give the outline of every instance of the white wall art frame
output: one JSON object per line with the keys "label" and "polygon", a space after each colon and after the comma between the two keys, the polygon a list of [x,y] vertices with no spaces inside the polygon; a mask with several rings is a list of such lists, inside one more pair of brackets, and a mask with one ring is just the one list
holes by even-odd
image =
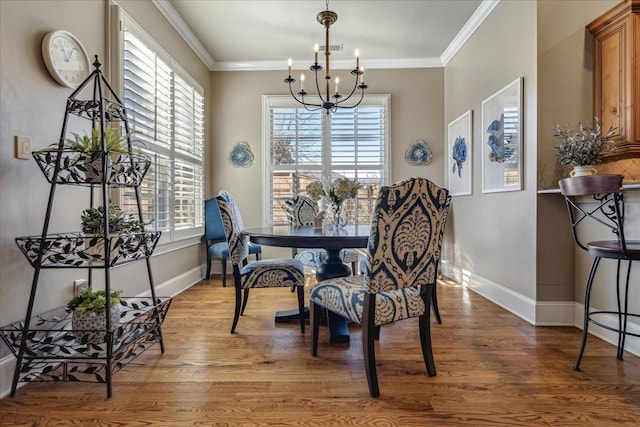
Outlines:
{"label": "white wall art frame", "polygon": [[448,188],[452,196],[468,195],[472,195],[472,153],[473,149],[472,136],[472,111],[469,110],[448,124],[447,143],[447,164]]}
{"label": "white wall art frame", "polygon": [[523,78],[520,77],[489,97],[482,104],[482,193],[517,191],[522,189],[522,157],[523,153],[522,128],[522,106]]}

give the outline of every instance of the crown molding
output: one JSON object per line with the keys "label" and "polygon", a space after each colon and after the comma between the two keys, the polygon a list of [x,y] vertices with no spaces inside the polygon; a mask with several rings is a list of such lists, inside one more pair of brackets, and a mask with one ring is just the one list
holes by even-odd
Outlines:
{"label": "crown molding", "polygon": [[440,58],[442,65],[446,66],[447,64],[470,37],[500,2],[502,0],[483,0],[483,1],[463,27],[442,54]]}
{"label": "crown molding", "polygon": [[[168,0],[151,0],[154,4],[208,68],[211,71],[257,71],[280,70],[286,69],[286,62],[278,60],[234,61],[217,62],[213,59],[174,8]],[[393,69],[416,68],[436,68],[445,66],[471,36],[498,4],[502,0],[484,0],[439,58],[416,58],[369,60],[365,65],[365,69]],[[345,61],[332,62],[332,68],[347,70],[353,67],[352,61]]]}
{"label": "crown molding", "polygon": [[214,60],[196,37],[191,30],[168,0],[152,0],[153,3],[182,37],[195,53],[203,62],[207,66],[209,70],[213,70],[215,66],[215,62]]}
{"label": "crown molding", "polygon": [[[366,70],[377,69],[397,69],[420,68],[438,68],[443,66],[439,58],[411,58],[407,59],[368,60],[362,64]],[[230,61],[216,62],[211,71],[281,71],[287,69],[287,64],[285,60],[278,60],[274,61],[268,60],[263,61]],[[353,60],[339,60],[331,62],[331,68],[335,70],[350,70],[354,68]],[[297,68],[296,65],[307,64],[309,61],[301,60],[293,60],[295,70],[302,70],[301,68]]]}

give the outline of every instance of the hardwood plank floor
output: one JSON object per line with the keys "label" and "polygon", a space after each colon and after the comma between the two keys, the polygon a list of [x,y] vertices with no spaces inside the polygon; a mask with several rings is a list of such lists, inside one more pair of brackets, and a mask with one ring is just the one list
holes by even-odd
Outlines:
{"label": "hardwood plank floor", "polygon": [[0,399],[0,426],[10,426],[368,426],[640,426],[640,359],[626,352],[624,361],[616,361],[614,347],[590,335],[580,373],[571,369],[578,350],[581,330],[565,327],[535,327],[453,282],[442,282],[438,292],[443,324],[431,323],[437,377],[428,377],[422,360],[415,318],[384,327],[376,350],[381,397],[374,399],[369,397],[362,359],[361,338],[358,325],[350,325],[351,344],[329,344],[326,327],[321,328],[318,357],[310,356],[310,333],[301,334],[298,323],[274,324],[273,312],[296,307],[295,294],[286,289],[253,290],[244,316],[240,320],[235,335],[229,333],[233,311],[233,287],[222,288],[220,280],[203,281],[175,298],[164,323],[165,354],[156,345],[114,376],[112,399],[106,399],[106,385],[89,383],[31,383],[19,389],[15,397]]}

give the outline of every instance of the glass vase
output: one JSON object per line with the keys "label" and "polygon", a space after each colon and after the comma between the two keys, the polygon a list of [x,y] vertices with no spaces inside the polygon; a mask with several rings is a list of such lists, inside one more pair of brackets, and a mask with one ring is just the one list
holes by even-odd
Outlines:
{"label": "glass vase", "polygon": [[348,210],[346,206],[344,201],[337,204],[333,202],[328,202],[325,215],[325,223],[327,224],[327,228],[331,230],[338,230],[344,228],[348,222]]}

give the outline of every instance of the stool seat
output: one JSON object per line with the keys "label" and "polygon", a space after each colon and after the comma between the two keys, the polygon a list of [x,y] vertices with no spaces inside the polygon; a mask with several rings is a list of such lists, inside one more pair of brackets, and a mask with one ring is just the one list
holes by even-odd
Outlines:
{"label": "stool seat", "polygon": [[608,240],[606,241],[595,241],[587,243],[587,247],[589,254],[599,257],[617,259],[627,259],[636,261],[640,260],[640,240],[631,240],[626,241],[626,254],[618,240]]}

